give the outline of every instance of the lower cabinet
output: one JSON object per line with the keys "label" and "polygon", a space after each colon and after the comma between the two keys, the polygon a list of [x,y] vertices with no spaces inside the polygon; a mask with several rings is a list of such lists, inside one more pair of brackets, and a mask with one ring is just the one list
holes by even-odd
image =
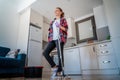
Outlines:
{"label": "lower cabinet", "polygon": [[115,53],[112,46],[111,42],[106,42],[104,43],[95,44],[91,45],[82,47],[79,48],[80,52],[81,66],[82,74],[119,74],[118,66],[116,61],[115,54]]}
{"label": "lower cabinet", "polygon": [[[97,43],[89,45],[81,46],[74,47],[72,48],[68,48],[64,50],[64,71],[67,76],[67,74],[70,75],[89,74],[119,74],[119,70],[118,65],[116,61],[114,49],[113,50],[111,42],[106,42],[104,43]],[[56,64],[58,64],[58,60],[57,55],[54,55],[54,62],[55,60]]]}
{"label": "lower cabinet", "polygon": [[98,56],[99,69],[113,69],[117,68],[117,64],[113,55],[109,55],[107,56]]}
{"label": "lower cabinet", "polygon": [[98,65],[97,56],[95,52],[95,46],[94,45],[92,46],[87,46],[78,48],[80,49],[80,53],[81,65],[82,70],[87,70],[94,69],[98,69]]}
{"label": "lower cabinet", "polygon": [[97,55],[99,65],[99,69],[114,69],[118,68],[117,63],[117,61],[115,57],[115,51],[114,50],[111,42],[105,42],[107,43],[96,44],[96,50],[95,48]]}
{"label": "lower cabinet", "polygon": [[71,49],[65,49],[64,52],[64,66],[65,74],[71,74],[72,75],[81,74],[81,70],[80,59],[79,48],[73,48]]}

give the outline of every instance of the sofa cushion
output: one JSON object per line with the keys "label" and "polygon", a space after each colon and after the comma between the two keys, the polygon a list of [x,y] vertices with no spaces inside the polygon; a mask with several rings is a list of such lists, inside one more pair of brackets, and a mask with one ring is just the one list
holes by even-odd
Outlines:
{"label": "sofa cushion", "polygon": [[6,55],[10,50],[10,48],[2,47],[0,47],[0,56],[5,57]]}
{"label": "sofa cushion", "polygon": [[22,65],[21,66],[22,63],[20,62],[22,61],[14,58],[10,58],[0,57],[0,67],[21,67]]}

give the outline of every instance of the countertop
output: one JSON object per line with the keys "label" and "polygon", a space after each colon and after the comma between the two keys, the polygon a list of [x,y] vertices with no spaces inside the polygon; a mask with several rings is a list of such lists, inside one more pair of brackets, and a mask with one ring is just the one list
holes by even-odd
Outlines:
{"label": "countertop", "polygon": [[[111,42],[111,40],[105,40],[103,41],[95,41],[92,43],[88,43],[86,42],[78,44],[75,46],[69,47],[65,47],[64,50],[77,48],[82,47],[93,45],[100,44],[104,43]],[[56,52],[58,50],[53,50],[52,53]]]}

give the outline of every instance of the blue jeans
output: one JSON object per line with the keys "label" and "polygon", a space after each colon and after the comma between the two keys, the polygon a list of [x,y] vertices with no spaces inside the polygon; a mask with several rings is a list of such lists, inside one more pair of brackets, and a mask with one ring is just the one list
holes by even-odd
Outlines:
{"label": "blue jeans", "polygon": [[[55,47],[57,48],[58,57],[59,61],[58,70],[57,72],[61,72],[62,70],[61,64],[62,66],[60,56],[60,52],[58,44],[58,40],[53,40],[47,44],[47,46],[44,51],[43,54],[46,59],[51,66],[52,67],[56,66],[56,65],[51,56],[49,55],[52,50],[56,48]],[[64,58],[63,54],[64,42],[60,42],[61,50],[62,60],[63,62],[62,63],[64,64],[64,60],[63,56]]]}

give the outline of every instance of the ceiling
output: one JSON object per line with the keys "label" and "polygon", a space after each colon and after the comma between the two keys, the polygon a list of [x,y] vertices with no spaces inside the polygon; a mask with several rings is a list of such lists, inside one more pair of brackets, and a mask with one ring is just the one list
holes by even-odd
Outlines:
{"label": "ceiling", "polygon": [[54,18],[55,17],[54,15],[54,11],[56,7],[61,7],[65,13],[65,17],[71,17],[75,19],[80,18],[80,17],[88,14],[93,13],[93,8],[102,4],[103,4],[102,0],[37,0],[33,5],[32,3],[32,8],[40,13],[46,17],[50,20]]}

